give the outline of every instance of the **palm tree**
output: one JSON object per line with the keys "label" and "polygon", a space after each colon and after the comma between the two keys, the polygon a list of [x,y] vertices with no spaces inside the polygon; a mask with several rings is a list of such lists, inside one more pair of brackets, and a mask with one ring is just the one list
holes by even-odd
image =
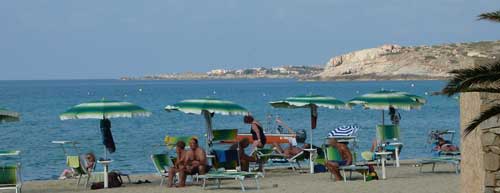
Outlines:
{"label": "palm tree", "polygon": [[[454,70],[449,73],[453,75],[453,77],[443,89],[440,93],[450,96],[460,93],[473,92],[498,93],[500,94],[500,61],[496,61],[489,64],[468,69]],[[464,135],[466,136],[473,131],[483,122],[495,116],[500,115],[500,105],[496,105],[484,111],[472,121],[469,124],[464,131]],[[495,22],[500,22],[500,10],[495,12],[489,12],[478,15],[478,20],[489,20]]]}
{"label": "palm tree", "polygon": [[500,22],[500,9],[499,11],[493,12],[489,12],[481,14],[477,17],[479,17],[479,20],[488,20],[496,22]]}
{"label": "palm tree", "polygon": [[[455,70],[450,72],[453,76],[453,77],[444,88],[441,93],[446,95],[451,96],[458,93],[475,92],[496,93],[500,93],[500,61],[497,61],[491,64],[480,66],[474,68],[468,69]],[[471,132],[481,123],[490,118],[500,114],[500,105],[491,107],[490,109],[484,111],[476,118],[470,123],[464,131],[464,134],[467,135]]]}

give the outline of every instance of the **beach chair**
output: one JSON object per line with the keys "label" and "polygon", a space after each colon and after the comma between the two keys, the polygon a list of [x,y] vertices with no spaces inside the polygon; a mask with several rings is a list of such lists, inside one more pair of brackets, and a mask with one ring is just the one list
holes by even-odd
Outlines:
{"label": "beach chair", "polygon": [[447,144],[449,144],[454,145],[453,141],[455,133],[455,131],[450,129],[446,129],[442,130],[434,130],[429,133],[429,138],[428,143],[431,143],[433,146],[431,152],[435,155],[439,156],[452,157],[459,157],[461,153],[458,149],[458,151],[444,151],[436,150],[436,146],[437,146],[439,142],[438,139],[441,138],[445,140]]}
{"label": "beach chair", "polygon": [[207,188],[207,181],[212,179],[216,181],[217,188],[220,188],[222,180],[234,180],[239,181],[240,185],[242,191],[245,191],[244,179],[249,178],[254,179],[258,190],[260,190],[259,178],[263,178],[263,174],[259,172],[250,172],[238,171],[238,164],[239,158],[237,150],[213,150],[214,157],[213,166],[212,170],[207,173],[203,175],[199,175],[199,179],[203,179],[203,183],[202,188],[205,189]]}
{"label": "beach chair", "polygon": [[[258,172],[245,172],[239,171],[240,162],[239,147],[235,150],[219,150],[215,149],[211,150],[211,154],[213,159],[213,168],[207,173],[203,175],[199,175],[198,177],[203,180],[202,188],[206,189],[206,185],[207,181],[211,180],[215,180],[217,184],[217,188],[220,188],[221,181],[229,179],[239,181],[242,191],[245,191],[245,187],[243,181],[247,178],[252,178],[256,181],[257,189],[260,189],[258,178],[263,177],[262,173]],[[236,129],[228,129],[226,130],[213,130],[213,136],[212,143],[221,143],[229,141],[233,141],[237,143],[236,139],[238,130]]]}
{"label": "beach chair", "polygon": [[90,172],[85,169],[85,165],[82,160],[81,156],[77,156],[69,155],[66,159],[66,163],[68,167],[72,169],[75,173],[74,172],[74,176],[78,178],[76,185],[78,187],[80,184],[82,179],[84,179],[85,180],[84,187],[89,187],[89,183],[92,182],[99,181],[103,181],[104,176],[104,172],[94,172],[95,170],[96,164],[94,164],[94,168],[91,169]]}
{"label": "beach chair", "polygon": [[[16,193],[20,193],[22,188],[21,166],[20,160],[15,163],[14,164],[4,163],[0,166],[0,190],[15,190]],[[20,153],[20,151],[0,151],[0,156],[13,156],[18,157]]]}
{"label": "beach chair", "polygon": [[[347,171],[349,171],[349,179],[352,179],[352,172],[359,172],[362,174],[364,182],[366,182],[366,175],[367,177],[369,171],[369,167],[367,166],[361,165],[357,165],[351,164],[353,165],[345,166],[340,166],[339,169],[342,173],[343,179],[345,183],[347,181],[346,172]],[[341,155],[337,149],[333,147],[327,146],[323,146],[323,148],[325,156],[325,161],[342,161]],[[334,179],[332,174],[330,171],[330,179]]]}
{"label": "beach chair", "polygon": [[[295,172],[302,168],[300,164],[300,162],[305,160],[307,158],[306,157],[304,153],[306,152],[302,151],[292,157],[288,158],[284,155],[279,153],[273,149],[269,148],[259,148],[252,154],[256,156],[260,163],[264,164],[264,167],[262,167],[262,173],[265,174],[265,170],[268,169],[277,168],[281,168],[283,167],[275,166],[275,164],[280,164],[286,168],[290,168]],[[273,166],[268,166],[264,163],[269,163],[270,160],[272,162]]]}
{"label": "beach chair", "polygon": [[441,164],[451,164],[453,165],[455,169],[455,173],[458,174],[460,173],[460,165],[461,159],[458,157],[433,157],[435,158],[430,158],[418,160],[417,163],[420,167],[420,173],[424,172],[422,170],[422,169],[424,165],[432,165],[432,172],[435,172],[435,169],[436,165]]}
{"label": "beach chair", "polygon": [[[161,176],[162,176],[162,178],[160,186],[162,186],[164,182],[165,179],[168,178],[168,172],[169,168],[173,166],[176,158],[171,155],[170,155],[168,151],[167,154],[153,154],[150,156],[156,169],[158,173],[157,174]],[[186,144],[186,148],[189,148],[188,144],[191,139],[196,138],[198,137],[194,136],[170,136],[166,135],[164,139],[164,142],[168,150],[172,151],[175,149],[177,142],[182,141]],[[198,180],[198,174],[194,174],[196,175],[189,175],[192,176],[197,182]],[[177,179],[177,174],[171,174],[174,175],[174,183]]]}
{"label": "beach chair", "polygon": [[403,144],[400,140],[400,129],[399,125],[377,125],[377,140],[379,145],[381,145],[384,150],[385,151],[389,151],[394,153],[395,157],[395,163],[396,167],[399,167],[399,155],[403,146]]}
{"label": "beach chair", "polygon": [[[156,174],[161,177],[161,181],[160,186],[164,186],[163,185],[165,181],[168,177],[169,173],[168,172],[169,168],[173,166],[173,163],[168,154],[152,154],[150,157],[154,165],[157,172]],[[174,175],[176,174],[171,174]]]}

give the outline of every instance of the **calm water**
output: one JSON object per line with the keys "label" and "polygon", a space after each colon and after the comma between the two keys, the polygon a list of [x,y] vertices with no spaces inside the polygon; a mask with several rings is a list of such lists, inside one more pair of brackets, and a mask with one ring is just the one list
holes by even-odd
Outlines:
{"label": "calm water", "polygon": [[[426,96],[425,93],[440,90],[446,82],[440,81],[377,81],[355,82],[299,82],[291,80],[246,80],[212,81],[129,81],[107,80],[80,80],[76,81],[0,81],[0,106],[22,113],[22,122],[1,124],[0,149],[17,149],[22,151],[22,160],[25,179],[54,179],[65,167],[65,158],[61,149],[49,141],[56,140],[75,140],[81,142],[81,152],[94,151],[99,158],[103,153],[99,130],[99,120],[74,120],[60,121],[58,115],[70,107],[83,102],[104,98],[133,102],[153,112],[152,116],[147,118],[119,119],[112,119],[112,130],[118,150],[110,156],[114,161],[111,168],[138,173],[153,172],[154,168],[149,158],[150,153],[164,151],[160,148],[153,148],[154,144],[161,144],[165,135],[202,135],[204,130],[204,121],[201,116],[189,115],[178,112],[166,113],[162,107],[184,99],[210,96],[234,101],[249,109],[265,126],[267,114],[280,115],[293,129],[306,129],[310,126],[308,109],[272,109],[266,102],[296,95],[312,93],[332,96],[346,101],[358,95],[383,89],[391,89],[408,92],[426,97],[428,102],[421,110],[401,111],[402,140],[406,143],[401,155],[404,159],[428,156],[430,147],[426,142],[428,131],[434,128],[450,128],[457,129],[459,125],[459,112],[458,103],[455,99],[438,96]],[[318,127],[315,131],[315,141],[319,144],[323,142],[323,138],[330,129],[343,124],[358,124],[363,128],[358,132],[360,150],[369,149],[371,141],[375,136],[375,125],[381,122],[381,112],[374,110],[364,110],[358,107],[351,110],[341,110],[319,109]],[[215,115],[214,120],[214,128],[237,128],[248,133],[248,127],[242,123],[242,117]]]}

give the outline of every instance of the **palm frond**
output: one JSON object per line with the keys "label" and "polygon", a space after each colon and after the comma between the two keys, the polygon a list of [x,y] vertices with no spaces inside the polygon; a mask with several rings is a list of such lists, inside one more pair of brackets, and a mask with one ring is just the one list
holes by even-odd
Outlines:
{"label": "palm frond", "polygon": [[487,110],[482,112],[479,117],[478,117],[469,123],[469,125],[465,128],[464,132],[464,136],[466,136],[476,129],[481,123],[495,116],[500,114],[500,105],[496,105],[498,106],[494,106]]}
{"label": "palm frond", "polygon": [[478,20],[487,20],[496,22],[500,22],[500,9],[499,11],[483,13],[478,16]]}
{"label": "palm frond", "polygon": [[[454,70],[448,73],[454,74],[453,78],[452,78],[441,92],[441,93],[449,96],[471,89],[475,86],[482,84],[486,85],[491,84],[496,84],[500,79],[500,61],[495,62],[487,65],[484,65],[468,69]],[[495,88],[495,86],[492,87]]]}
{"label": "palm frond", "polygon": [[471,88],[465,89],[459,92],[465,93],[466,92],[477,92],[494,93],[500,93],[500,87],[491,87],[489,88]]}

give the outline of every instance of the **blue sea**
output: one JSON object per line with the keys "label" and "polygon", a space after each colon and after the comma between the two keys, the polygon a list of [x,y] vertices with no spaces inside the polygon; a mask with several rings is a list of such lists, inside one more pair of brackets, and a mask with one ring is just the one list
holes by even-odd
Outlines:
{"label": "blue sea", "polygon": [[[143,118],[122,118],[112,119],[112,129],[117,149],[110,157],[114,160],[110,168],[137,173],[153,173],[154,169],[149,154],[164,152],[163,148],[154,145],[161,144],[165,135],[197,135],[203,139],[205,124],[203,116],[186,114],[179,112],[164,112],[164,107],[184,99],[206,97],[213,97],[231,100],[245,107],[264,125],[269,128],[276,128],[275,124],[266,117],[279,116],[294,129],[308,129],[310,125],[310,112],[306,109],[273,109],[267,102],[301,94],[318,94],[332,96],[344,101],[349,100],[361,94],[378,91],[382,89],[404,91],[425,97],[428,101],[420,110],[400,111],[402,118],[400,122],[402,139],[405,145],[401,154],[403,159],[429,157],[431,147],[427,142],[427,133],[433,129],[453,129],[459,131],[459,107],[457,99],[440,96],[427,95],[442,88],[446,82],[442,81],[352,81],[330,82],[302,82],[294,80],[281,80],[259,79],[253,80],[140,81],[100,80],[17,81],[0,81],[0,106],[21,113],[22,118],[21,122],[0,124],[0,149],[22,150],[23,178],[28,180],[43,179],[55,179],[65,167],[65,159],[62,149],[50,141],[57,140],[70,140],[80,142],[80,152],[95,152],[98,158],[104,156],[99,129],[99,120],[59,120],[58,115],[74,105],[91,100],[108,99],[128,101],[144,107],[152,112],[152,116]],[[359,151],[368,150],[375,135],[375,126],[381,123],[381,111],[373,110],[366,110],[356,107],[351,110],[336,110],[319,108],[318,128],[314,132],[316,145],[320,145],[329,131],[338,126],[348,124],[357,124],[362,128],[358,131]],[[249,132],[248,126],[243,124],[241,116],[229,116],[215,115],[213,123],[216,129],[238,128],[242,132]],[[455,143],[458,143],[459,136],[455,136]]]}

